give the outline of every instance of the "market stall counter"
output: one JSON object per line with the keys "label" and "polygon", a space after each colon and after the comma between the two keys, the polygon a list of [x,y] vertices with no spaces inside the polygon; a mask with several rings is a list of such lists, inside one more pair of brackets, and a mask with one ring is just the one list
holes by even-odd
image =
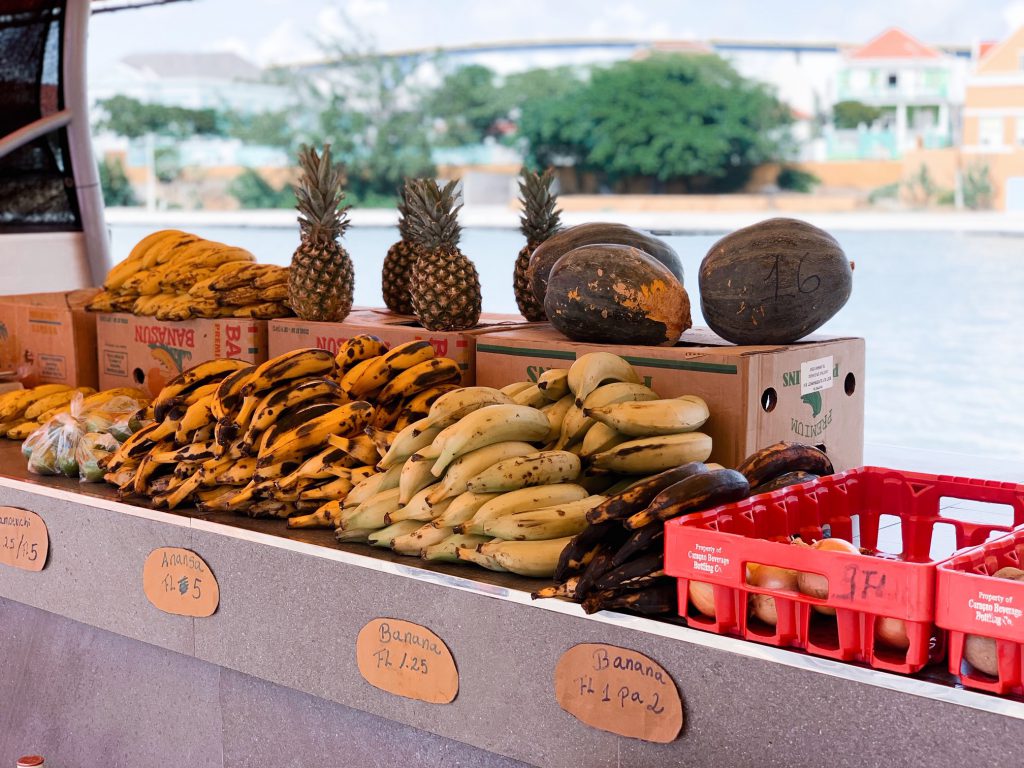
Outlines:
{"label": "market stall counter", "polygon": [[[16,443],[0,444],[0,505],[36,513],[45,525],[49,550],[42,571],[0,565],[0,614],[3,618],[1,679],[12,705],[0,741],[0,758],[10,761],[28,749],[53,754],[57,764],[127,764],[177,753],[189,765],[378,765],[381,749],[420,764],[512,765],[516,761],[539,766],[780,765],[873,765],[927,761],[932,765],[1007,764],[1021,760],[1022,702],[956,688],[938,665],[915,676],[897,675],[620,613],[584,614],[580,606],[558,600],[531,600],[539,581],[447,563],[415,563],[388,551],[337,543],[329,531],[287,530],[280,521],[255,520],[231,513],[160,512],[124,503],[106,486],[28,475]],[[660,668],[681,699],[682,720],[678,736],[662,744],[593,728],[558,704],[556,673],[564,653],[581,643],[599,643],[655,664],[623,674],[637,676],[634,693]],[[451,654],[456,689],[450,703],[431,703],[443,686],[433,667],[408,691],[366,673],[367,652],[385,658],[360,635],[376,618],[393,622],[387,633],[415,653]],[[197,572],[215,582],[220,596],[210,616],[181,615],[156,608],[144,588],[144,565],[155,549],[180,548],[197,556],[188,590],[175,579],[170,591],[191,594]],[[660,703],[640,715],[612,689],[607,707],[618,708],[612,720],[646,720],[639,733],[656,739]],[[136,722],[142,735],[132,744],[111,745],[102,728]],[[590,710],[602,709],[600,689]]]}

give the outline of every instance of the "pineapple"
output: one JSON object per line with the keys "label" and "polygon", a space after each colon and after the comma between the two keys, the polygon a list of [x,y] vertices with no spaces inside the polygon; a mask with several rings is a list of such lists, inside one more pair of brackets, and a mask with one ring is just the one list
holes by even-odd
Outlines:
{"label": "pineapple", "polygon": [[349,206],[340,207],[344,197],[344,173],[341,167],[332,165],[329,143],[319,156],[315,148],[302,147],[299,156],[301,174],[295,189],[301,234],[301,242],[292,259],[288,283],[288,303],[297,316],[305,320],[341,322],[349,313],[353,302],[354,270],[350,256],[337,241],[349,225],[346,215]]}
{"label": "pineapple", "polygon": [[419,322],[427,329],[437,331],[465,330],[477,326],[481,311],[481,291],[478,273],[473,263],[459,251],[458,242],[462,230],[456,218],[462,204],[456,204],[456,182],[452,181],[440,189],[432,179],[418,179],[409,183],[407,225],[413,240],[422,250],[413,269],[410,284],[411,302]]}
{"label": "pineapple", "polygon": [[515,261],[514,278],[514,292],[520,312],[528,321],[542,321],[546,319],[544,308],[537,300],[527,275],[531,255],[536,248],[560,228],[560,211],[555,209],[556,197],[552,192],[553,172],[549,169],[540,174],[522,168],[519,186],[523,212],[520,228],[528,243],[520,251]]}
{"label": "pineapple", "polygon": [[407,199],[409,180],[405,180],[400,193],[398,226],[401,239],[390,247],[384,261],[382,275],[382,291],[385,304],[393,312],[409,315],[414,314],[409,291],[409,283],[414,265],[422,250],[413,243],[409,232]]}

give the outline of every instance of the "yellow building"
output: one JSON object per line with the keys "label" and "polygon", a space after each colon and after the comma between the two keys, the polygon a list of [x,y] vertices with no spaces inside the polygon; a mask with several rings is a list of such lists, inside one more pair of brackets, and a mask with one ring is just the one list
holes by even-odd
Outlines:
{"label": "yellow building", "polygon": [[996,208],[1024,211],[1024,26],[1000,43],[984,48],[967,83],[964,112],[962,157],[963,171],[979,173],[986,169],[993,187]]}

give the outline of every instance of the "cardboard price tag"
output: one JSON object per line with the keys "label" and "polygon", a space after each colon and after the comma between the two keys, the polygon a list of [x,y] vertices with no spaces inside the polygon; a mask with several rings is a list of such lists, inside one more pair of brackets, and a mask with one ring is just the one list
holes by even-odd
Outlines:
{"label": "cardboard price tag", "polygon": [[682,702],[674,681],[665,669],[644,655],[634,651],[609,645],[588,643],[576,645],[561,656],[555,669],[554,678],[556,699],[563,709],[591,727],[628,737],[659,743],[669,743],[678,737],[683,724]]}
{"label": "cardboard price tag", "polygon": [[197,554],[187,549],[172,547],[162,547],[152,551],[143,565],[143,588],[148,600],[159,610],[172,614],[195,617],[207,617],[215,612],[219,603],[219,586],[207,563]]}
{"label": "cardboard price tag", "polygon": [[38,514],[24,509],[2,506],[0,510],[0,563],[29,571],[41,571],[46,563],[48,551],[48,533],[45,523]]}
{"label": "cardboard price tag", "polygon": [[398,619],[378,618],[367,623],[359,633],[356,645],[357,664],[361,674],[371,685],[393,694],[430,703],[447,704],[456,698],[459,687],[459,675],[452,655],[443,641],[432,631],[420,625]]}

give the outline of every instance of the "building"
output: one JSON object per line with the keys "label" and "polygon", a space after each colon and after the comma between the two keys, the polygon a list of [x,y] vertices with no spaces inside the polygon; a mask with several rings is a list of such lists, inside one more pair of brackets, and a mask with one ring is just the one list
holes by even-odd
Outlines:
{"label": "building", "polygon": [[993,186],[996,205],[1007,210],[1024,210],[1024,26],[1000,43],[979,49],[979,59],[967,82],[964,111],[963,142],[963,164],[966,169],[974,169],[975,176],[983,172]]}
{"label": "building", "polygon": [[881,116],[872,125],[846,130],[836,130],[829,136],[828,159],[897,159],[910,150],[919,148],[938,149],[957,144],[966,62],[919,41],[901,29],[891,28],[847,54],[843,65],[836,77],[834,103],[849,101],[859,102],[881,110]]}

